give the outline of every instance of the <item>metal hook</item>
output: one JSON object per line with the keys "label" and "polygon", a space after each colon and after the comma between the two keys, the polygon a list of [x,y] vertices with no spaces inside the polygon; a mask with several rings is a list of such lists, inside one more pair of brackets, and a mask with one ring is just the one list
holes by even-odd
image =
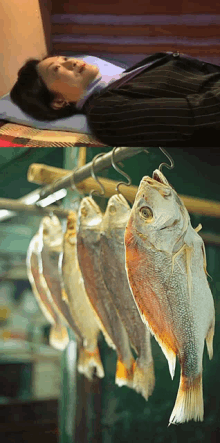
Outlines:
{"label": "metal hook", "polygon": [[[70,186],[73,191],[75,191],[79,192],[79,191],[76,186],[75,183],[74,179],[76,171],[80,168],[76,167],[72,172],[70,179]],[[71,200],[70,204],[71,208],[74,208],[74,204],[76,201],[80,202],[82,198],[81,195],[79,195],[76,197],[72,200]]]}
{"label": "metal hook", "polygon": [[159,148],[170,161],[171,164],[169,165],[166,163],[161,163],[158,168],[159,170],[160,172],[163,166],[164,166],[168,168],[169,169],[173,169],[174,167],[174,161],[168,152],[163,148],[160,148],[159,146]]}
{"label": "metal hook", "polygon": [[[111,161],[112,165],[117,172],[118,172],[126,178],[127,178],[128,182],[128,183],[122,181],[117,184],[116,188],[115,188],[118,194],[120,194],[119,187],[121,185],[130,186],[132,182],[130,176],[123,171],[119,169],[116,165],[114,161],[114,155],[117,148],[116,146],[115,148],[113,148],[111,156]],[[123,195],[122,192],[121,194]]]}
{"label": "metal hook", "polygon": [[94,170],[94,164],[97,158],[104,155],[103,153],[100,153],[93,158],[91,168],[91,175],[94,179],[100,186],[102,191],[101,192],[101,193],[96,190],[91,190],[89,196],[92,197],[94,193],[99,196],[104,196],[105,194],[105,190],[103,185],[95,175]]}

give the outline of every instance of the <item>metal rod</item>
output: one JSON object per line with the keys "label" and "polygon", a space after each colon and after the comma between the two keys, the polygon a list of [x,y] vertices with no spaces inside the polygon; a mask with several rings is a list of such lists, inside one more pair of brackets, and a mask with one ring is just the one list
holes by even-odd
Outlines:
{"label": "metal rod", "polygon": [[59,208],[56,206],[49,206],[44,208],[36,205],[28,205],[24,203],[11,199],[0,199],[0,209],[13,210],[11,211],[22,212],[27,212],[34,215],[42,217],[42,216],[49,215],[52,213],[55,215],[59,216],[61,218],[66,218],[70,212],[67,210]]}
{"label": "metal rod", "polygon": [[[70,187],[72,183],[71,181],[72,177],[72,173],[68,176],[60,179],[50,185],[48,185],[41,189],[39,199],[38,201],[48,196],[56,191],[61,189]],[[129,158],[139,153],[146,148],[121,147],[116,150],[114,159],[116,163],[121,161],[127,158]],[[105,154],[96,161],[94,166],[94,170],[95,174],[107,168],[111,167],[112,163],[111,164],[111,159],[112,151],[108,152],[110,153]],[[82,181],[91,176],[91,170],[92,162],[88,162],[84,167],[78,169],[74,175],[74,183],[76,184]]]}

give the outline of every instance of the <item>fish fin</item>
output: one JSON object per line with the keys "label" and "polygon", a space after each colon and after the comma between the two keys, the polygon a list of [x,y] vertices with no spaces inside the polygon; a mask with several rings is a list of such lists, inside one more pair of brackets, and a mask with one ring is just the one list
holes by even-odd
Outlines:
{"label": "fish fin", "polygon": [[202,228],[202,224],[200,222],[199,225],[194,229],[197,234]]}
{"label": "fish fin", "polygon": [[213,357],[213,345],[214,329],[214,322],[213,322],[207,334],[206,339],[206,344],[209,357],[209,359],[212,359]]}
{"label": "fish fin", "polygon": [[190,266],[191,260],[192,248],[189,246],[185,244],[180,248],[180,250],[173,254],[172,258],[172,262],[171,275],[173,274],[174,264],[174,262],[176,258],[179,254],[185,250],[186,254],[186,259],[187,275],[189,294],[190,300],[191,298],[192,280],[192,278]]}
{"label": "fish fin", "polygon": [[176,360],[176,355],[174,351],[166,346],[163,342],[162,344],[161,341],[158,341],[159,345],[160,345],[165,356],[168,362],[169,370],[172,380],[175,374]]}
{"label": "fish fin", "polygon": [[132,359],[129,366],[123,362],[119,359],[117,361],[116,371],[115,382],[118,386],[126,386],[132,388],[133,386],[133,380],[134,362],[135,362],[134,359]]}
{"label": "fish fin", "polygon": [[204,243],[202,245],[203,261],[203,267],[206,275],[210,277],[211,279],[212,280],[213,280],[211,276],[208,274],[207,270],[207,266],[206,253]]}
{"label": "fish fin", "polygon": [[82,346],[81,347],[79,351],[78,363],[77,368],[79,372],[83,374],[92,382],[94,373],[100,378],[103,378],[105,374],[104,373],[103,365],[102,364],[98,347],[97,346],[93,353],[87,350],[87,349]]}
{"label": "fish fin", "polygon": [[155,384],[155,380],[154,367],[153,361],[149,364],[145,366],[143,366],[140,362],[139,358],[138,357],[134,364],[133,386],[133,388],[136,392],[141,394],[147,401],[149,399],[148,398],[152,393],[154,389]]}
{"label": "fish fin", "polygon": [[58,323],[54,325],[53,324],[50,330],[49,337],[49,344],[54,348],[62,351],[63,350],[64,350],[69,342],[69,337],[68,332],[66,327],[60,323]]}
{"label": "fish fin", "polygon": [[116,350],[116,346],[115,345],[111,339],[109,335],[105,329],[102,322],[101,321],[98,315],[94,309],[93,308],[94,315],[97,323],[101,331],[102,332],[106,342],[109,347],[115,350]]}
{"label": "fish fin", "polygon": [[68,304],[69,304],[69,300],[66,292],[65,289],[62,288],[61,290],[61,294],[62,300],[66,302]]}
{"label": "fish fin", "polygon": [[202,372],[196,378],[192,379],[185,377],[181,374],[179,387],[176,400],[173,411],[170,417],[169,424],[181,423],[186,422],[190,420],[199,421],[203,421],[204,411],[203,399],[202,382]]}
{"label": "fish fin", "polygon": [[155,338],[160,346],[168,362],[169,370],[172,379],[173,379],[175,372],[176,360],[176,356],[175,352],[164,343],[155,333],[149,324],[145,316],[140,310],[138,307],[138,309],[142,320],[147,327],[150,332]]}

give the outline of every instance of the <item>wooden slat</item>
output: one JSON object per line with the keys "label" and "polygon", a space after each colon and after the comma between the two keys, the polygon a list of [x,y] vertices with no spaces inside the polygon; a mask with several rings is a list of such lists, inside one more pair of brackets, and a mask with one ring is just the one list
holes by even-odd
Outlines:
{"label": "wooden slat", "polygon": [[63,2],[53,0],[52,5],[52,14],[60,14],[69,13],[73,14],[77,12],[77,14],[112,14],[123,15],[126,13],[127,15],[146,14],[168,14],[172,15],[181,14],[199,14],[212,13],[216,14],[220,12],[220,8],[219,4],[216,4],[216,0],[209,0],[209,2],[202,2],[198,0],[183,0],[179,2],[159,0],[137,0],[133,2],[125,0],[116,0],[109,2],[103,2],[103,0],[86,0],[76,3],[75,0],[67,0]]}
{"label": "wooden slat", "polygon": [[220,25],[204,26],[171,25],[157,25],[127,26],[98,25],[83,25],[68,23],[64,24],[52,24],[52,35],[68,34],[81,35],[89,35],[112,36],[144,36],[157,37],[161,36],[178,37],[196,38],[204,40],[208,38],[216,38],[220,37]]}
{"label": "wooden slat", "polygon": [[220,44],[203,46],[198,44],[192,46],[175,44],[175,43],[167,45],[163,44],[147,45],[115,45],[111,44],[91,43],[92,44],[84,43],[69,43],[64,42],[60,43],[53,43],[52,48],[53,54],[63,52],[70,51],[76,54],[80,54],[95,55],[98,53],[102,53],[104,54],[108,53],[121,54],[152,54],[157,52],[166,51],[179,52],[190,55],[194,57],[216,57],[216,60],[220,59]]}

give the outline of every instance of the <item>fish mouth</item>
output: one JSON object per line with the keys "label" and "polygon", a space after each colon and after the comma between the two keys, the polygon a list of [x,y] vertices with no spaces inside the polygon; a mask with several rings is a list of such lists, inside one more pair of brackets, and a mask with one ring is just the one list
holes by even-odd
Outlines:
{"label": "fish mouth", "polygon": [[115,194],[117,195],[114,195],[115,200],[124,205],[125,206],[127,202],[123,195],[119,194]]}
{"label": "fish mouth", "polygon": [[163,174],[159,169],[156,169],[153,173],[152,177],[153,179],[154,180],[162,184],[170,186],[169,182],[167,180]]}

